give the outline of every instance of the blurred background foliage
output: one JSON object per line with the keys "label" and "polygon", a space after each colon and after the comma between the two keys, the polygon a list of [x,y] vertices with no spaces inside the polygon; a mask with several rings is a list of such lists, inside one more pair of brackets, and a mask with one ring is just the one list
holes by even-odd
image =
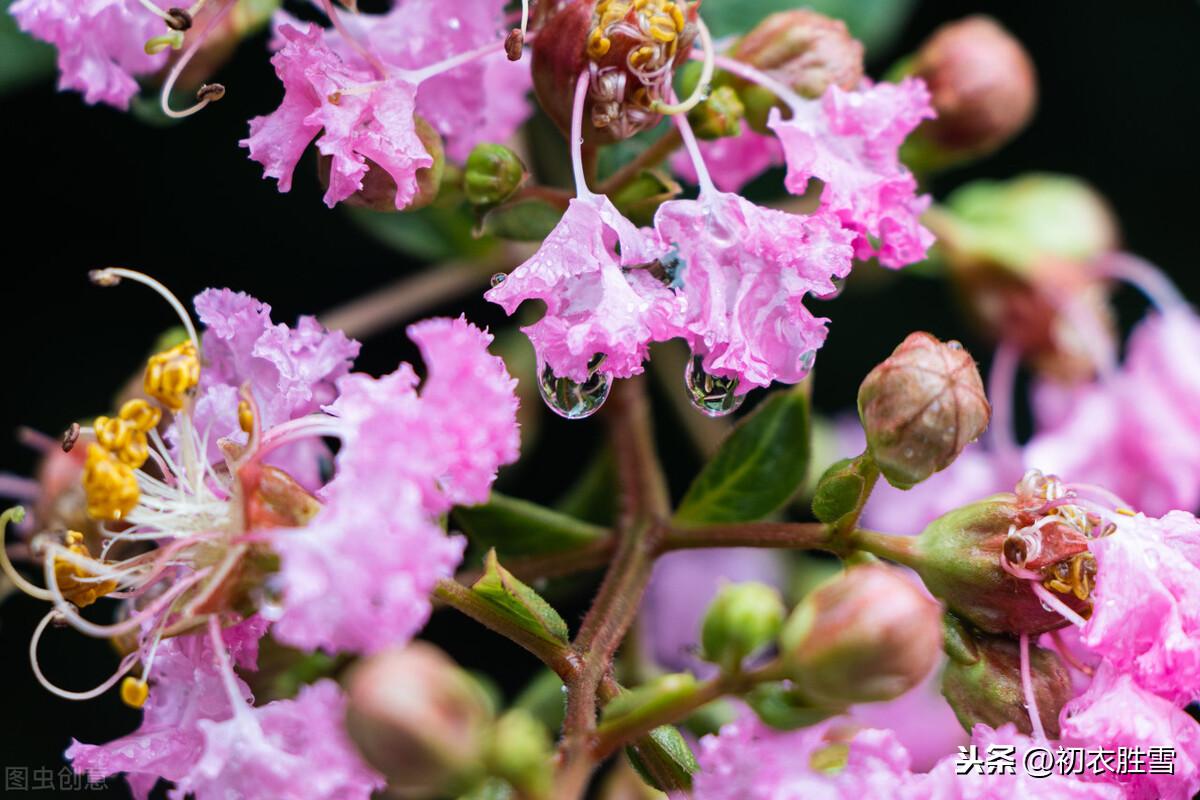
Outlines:
{"label": "blurred background foliage", "polygon": [[[448,258],[461,262],[453,278],[459,296],[420,314],[465,314],[501,334],[497,346],[518,373],[531,368],[531,352],[499,310],[480,299],[497,243],[471,237],[476,221],[440,204],[410,216],[324,208],[311,151],[299,167],[293,192],[282,196],[238,146],[250,117],[274,109],[281,92],[265,51],[265,33],[247,41],[215,77],[229,88],[223,101],[182,124],[146,125],[153,112],[124,114],[54,91],[53,52],[18,34],[6,13],[0,20],[0,151],[5,155],[4,304],[0,325],[5,383],[0,398],[0,469],[28,474],[35,460],[10,434],[19,424],[54,433],[74,419],[100,413],[171,321],[168,308],[138,289],[103,293],[87,285],[86,270],[105,265],[133,266],[156,276],[184,298],[212,285],[245,290],[272,305],[276,321],[292,322],[299,313],[320,313]],[[968,168],[939,175],[929,188],[939,199],[968,180],[1046,170],[1080,175],[1108,197],[1121,222],[1125,247],[1164,267],[1190,299],[1200,298],[1200,275],[1195,265],[1195,186],[1200,178],[1200,154],[1194,146],[1200,66],[1200,6],[1190,0],[1138,4],[1109,0],[1080,4],[894,0],[823,0],[806,4],[845,21],[867,45],[869,72],[878,77],[942,23],[972,13],[990,13],[1015,34],[1031,52],[1039,70],[1040,106],[1032,127],[996,155]],[[861,377],[912,329],[927,329],[942,338],[961,338],[986,368],[990,350],[964,326],[947,286],[916,271],[885,282],[878,269],[857,269],[840,298],[811,306],[833,322],[815,374],[815,407],[828,414],[850,406]],[[40,606],[15,597],[0,615],[0,646],[8,690],[0,743],[4,764],[56,768],[70,737],[101,742],[133,728],[137,716],[112,695],[78,705],[45,694],[31,676],[24,652]],[[599,481],[605,470],[591,461],[605,434],[601,420],[573,424],[548,415],[533,396],[525,405],[524,458],[502,475],[499,489],[508,495],[550,504],[586,473]],[[510,698],[532,672],[533,658],[466,621],[439,614],[427,633],[469,668],[486,669]],[[676,500],[703,458],[670,406],[682,397],[682,354],[663,351],[657,361],[673,369],[654,385],[661,448]],[[89,686],[108,674],[114,657],[104,643],[65,634],[48,638],[42,649],[50,678],[70,686]],[[718,36],[738,32],[770,12],[796,5],[788,0],[704,0],[704,15]],[[417,356],[399,325],[366,338],[359,368],[379,374]],[[533,163],[563,169],[560,138],[544,124],[530,136]],[[551,593],[570,626],[579,620],[581,591]],[[1145,307],[1131,291],[1118,296],[1123,323],[1133,322]],[[579,493],[567,498],[572,511],[592,520],[604,517]],[[779,186],[777,174],[756,182],[753,191]],[[98,796],[124,797],[117,781]]]}

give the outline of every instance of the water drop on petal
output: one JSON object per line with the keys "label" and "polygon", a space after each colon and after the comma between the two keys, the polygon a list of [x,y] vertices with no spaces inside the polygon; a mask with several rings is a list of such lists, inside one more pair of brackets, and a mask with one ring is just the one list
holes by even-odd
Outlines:
{"label": "water drop on petal", "polygon": [[612,380],[608,374],[597,371],[593,372],[587,381],[581,384],[566,378],[558,378],[547,364],[539,367],[538,388],[542,398],[550,409],[560,416],[569,419],[583,419],[596,413],[608,397],[611,388]]}
{"label": "water drop on petal", "polygon": [[689,402],[698,410],[707,416],[718,417],[727,415],[738,409],[744,400],[745,395],[736,395],[739,379],[713,376],[703,369],[703,356],[693,355],[687,365],[685,373],[685,385]]}
{"label": "water drop on petal", "polygon": [[508,278],[507,273],[501,272],[496,272],[489,278],[490,286],[494,288],[504,282]]}

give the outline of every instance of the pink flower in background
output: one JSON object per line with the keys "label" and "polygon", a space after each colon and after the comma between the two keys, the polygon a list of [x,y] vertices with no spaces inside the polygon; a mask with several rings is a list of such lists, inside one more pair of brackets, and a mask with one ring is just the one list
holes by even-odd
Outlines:
{"label": "pink flower in background", "polygon": [[865,727],[888,729],[908,752],[915,771],[929,770],[941,759],[958,751],[958,746],[968,743],[969,737],[941,692],[941,667],[931,671],[924,682],[894,700],[853,706],[847,714],[849,720]]}
{"label": "pink flower in background", "polygon": [[598,353],[606,356],[599,370],[619,379],[640,373],[651,341],[665,340],[676,336],[680,309],[675,294],[646,269],[622,269],[651,263],[665,254],[666,249],[652,233],[643,232],[623,217],[606,197],[589,195],[573,199],[566,213],[535,254],[484,295],[511,315],[525,300],[536,299],[546,302],[546,313],[538,322],[523,328],[539,357],[559,377],[582,383],[589,378],[589,364]]}
{"label": "pink flower in background", "polygon": [[680,332],[696,354],[703,355],[704,370],[716,376],[739,378],[738,394],[779,381],[794,384],[806,376],[826,335],[825,319],[816,317],[801,303],[806,295],[826,295],[836,291],[832,279],[846,276],[852,265],[852,235],[842,229],[836,218],[821,214],[802,216],[758,206],[734,194],[702,192],[700,199],[668,201],[660,207],[654,220],[657,231],[679,262],[673,282],[683,299],[684,315]]}
{"label": "pink flower in background", "polygon": [[[125,110],[139,88],[135,78],[157,72],[167,62],[167,53],[147,55],[144,49],[147,40],[167,32],[163,20],[137,3],[124,0],[18,0],[8,8],[22,30],[58,48],[59,89],[81,91],[89,105],[103,102]],[[155,2],[165,10],[167,3]]]}
{"label": "pink flower in background", "polygon": [[240,143],[250,150],[250,158],[264,165],[264,176],[278,179],[280,191],[289,192],[293,170],[308,145],[321,133],[316,143],[320,153],[331,158],[329,185],[324,200],[331,207],[360,190],[371,161],[396,181],[395,208],[406,208],[417,194],[417,171],[432,166],[433,160],[418,137],[413,119],[417,87],[400,76],[381,77],[371,70],[349,65],[325,43],[323,29],[311,24],[304,31],[286,24],[277,30],[285,45],[271,58],[286,93],[276,112],[250,120],[250,137]]}
{"label": "pink flower in background", "polygon": [[[902,796],[911,778],[908,754],[891,733],[883,730],[839,728],[837,721],[828,721],[798,731],[783,732],[772,729],[748,713],[735,722],[722,727],[718,735],[708,735],[701,740],[698,756],[700,770],[694,777],[694,800],[801,800],[805,798],[842,798],[860,800],[880,800]],[[844,760],[832,756],[823,767],[821,752],[836,753],[836,745],[849,745]]]}
{"label": "pink flower in background", "polygon": [[297,431],[340,437],[342,444],[336,459],[336,476],[322,491],[323,508],[304,529],[277,531],[272,542],[282,559],[280,582],[284,595],[283,610],[274,630],[278,639],[305,649],[372,651],[411,638],[425,623],[431,610],[429,596],[438,580],[451,576],[462,557],[465,540],[447,536],[435,519],[456,503],[485,502],[499,466],[516,460],[518,450],[515,385],[499,358],[486,353],[491,337],[460,318],[428,320],[409,327],[409,336],[419,345],[429,373],[418,394],[416,372],[406,363],[380,380],[354,373],[339,380],[340,397],[327,410],[331,416],[303,421]]}
{"label": "pink flower in background", "polygon": [[[769,168],[783,165],[783,151],[776,137],[760,134],[745,125],[738,136],[699,142],[699,148],[714,184],[719,189],[726,192],[738,192],[748,183]],[[699,183],[696,171],[688,154],[682,151],[674,156],[670,163],[672,170],[684,180],[694,184]]]}
{"label": "pink flower in background", "polygon": [[929,205],[929,197],[916,195],[916,180],[898,158],[898,148],[910,132],[923,120],[933,117],[929,93],[921,79],[909,78],[898,84],[882,83],[850,93],[832,85],[819,101],[792,104],[792,117],[785,120],[777,109],[772,109],[768,124],[781,140],[788,168],[785,186],[794,194],[804,194],[811,177],[823,181],[822,207],[836,214],[848,228],[859,234],[855,253],[860,259],[876,255],[884,266],[897,267],[923,260],[934,236],[920,224],[919,217]]}
{"label": "pink flower in background", "polygon": [[1133,676],[1120,673],[1110,665],[1101,665],[1088,692],[1064,706],[1061,718],[1062,744],[1094,750],[1102,748],[1113,754],[1119,748],[1139,749],[1149,757],[1152,748],[1171,748],[1172,774],[1152,774],[1147,763],[1141,764],[1142,774],[1135,774],[1128,770],[1120,775],[1111,759],[1112,767],[1102,767],[1099,775],[1095,768],[1088,769],[1085,776],[1103,786],[1120,787],[1123,791],[1116,796],[1134,800],[1189,800],[1200,788],[1200,724],[1172,703],[1139,687]]}
{"label": "pink flower in background", "polygon": [[1159,519],[1138,515],[1134,517],[1117,516],[1117,532],[1090,542],[1097,565],[1094,611],[1082,631],[1082,643],[1143,688],[1176,703],[1184,704],[1200,697],[1200,521],[1187,512],[1174,511]]}

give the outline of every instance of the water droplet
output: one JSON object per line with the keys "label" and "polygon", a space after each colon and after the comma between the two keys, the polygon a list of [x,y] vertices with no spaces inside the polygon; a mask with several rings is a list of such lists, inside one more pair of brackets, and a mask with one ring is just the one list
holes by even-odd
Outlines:
{"label": "water droplet", "polygon": [[497,272],[490,277],[490,284],[493,288],[498,286],[504,282],[507,278],[507,273],[501,272]]}
{"label": "water droplet", "polygon": [[594,371],[586,382],[581,384],[569,379],[556,377],[552,369],[548,365],[539,367],[538,389],[548,407],[558,415],[568,419],[582,419],[590,416],[598,411],[608,397],[611,387],[611,378],[608,374]]}
{"label": "water droplet", "polygon": [[951,340],[946,343],[949,348],[953,350],[962,350],[963,346],[960,341],[955,340]]}
{"label": "water droplet", "polygon": [[453,30],[459,30],[461,27],[461,21],[457,18],[450,18],[447,23],[449,27]]}
{"label": "water droplet", "polygon": [[702,356],[694,355],[688,363],[685,372],[685,384],[688,399],[695,408],[707,416],[718,417],[727,415],[736,410],[743,402],[745,395],[737,395],[738,379],[713,376],[703,369]]}
{"label": "water droplet", "polygon": [[846,282],[845,278],[833,278],[832,281],[834,288],[832,292],[820,295],[816,295],[817,299],[825,301],[836,299],[841,295],[844,290]]}

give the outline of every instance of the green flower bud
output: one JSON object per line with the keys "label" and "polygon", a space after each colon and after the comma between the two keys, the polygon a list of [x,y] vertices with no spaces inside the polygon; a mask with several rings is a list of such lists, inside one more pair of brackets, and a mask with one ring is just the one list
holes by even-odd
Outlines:
{"label": "green flower bud", "polygon": [[986,428],[991,412],[977,367],[971,357],[958,342],[943,343],[928,333],[916,332],[908,336],[887,359],[872,370],[861,384],[858,396],[858,409],[871,454],[884,477],[896,488],[908,489],[951,464],[966,445],[978,438]]}
{"label": "green flower bud", "polygon": [[815,706],[835,709],[858,703],[893,699],[919,684],[935,665],[941,654],[941,613],[937,605],[924,596],[919,588],[891,567],[869,564],[854,566],[815,589],[796,607],[783,629],[779,642],[784,662],[797,691]]}
{"label": "green flower bud", "polygon": [[688,113],[688,119],[696,136],[701,139],[710,140],[740,135],[741,131],[740,121],[744,115],[745,110],[737,91],[729,86],[721,86],[712,90],[710,96]]}
{"label": "green flower bud", "polygon": [[553,744],[546,728],[530,713],[522,709],[511,709],[496,722],[486,756],[487,769],[491,774],[501,777],[531,797],[548,797],[553,771]]}
{"label": "green flower bud", "polygon": [[[1032,728],[1021,679],[1019,643],[1009,637],[977,634],[973,637],[976,659],[971,663],[950,658],[942,677],[942,691],[964,728],[969,731],[979,722],[995,728],[1011,722],[1023,733],[1030,736]],[[1030,665],[1035,698],[1045,732],[1052,740],[1059,737],[1059,714],[1063,706],[1073,695],[1070,677],[1057,655],[1051,651],[1030,645]]]}
{"label": "green flower bud", "polygon": [[467,201],[475,205],[492,205],[502,202],[514,194],[528,176],[528,170],[518,155],[510,149],[501,145],[484,143],[476,146],[466,160],[463,178],[463,186]]}
{"label": "green flower bud", "polygon": [[831,465],[816,483],[812,504],[813,513],[819,521],[829,524],[834,524],[848,515],[861,510],[867,498],[868,490],[872,475],[878,476],[874,471],[874,463],[870,457],[861,456],[853,459],[844,459]]}
{"label": "green flower bud", "polygon": [[416,640],[405,647],[383,651],[357,664],[348,678],[347,731],[368,763],[387,777],[390,787],[406,797],[436,797],[459,790],[480,774],[493,712],[486,694],[473,679],[438,648]]}
{"label": "green flower bud", "polygon": [[718,664],[725,672],[737,672],[745,658],[770,644],[778,634],[783,624],[785,609],[779,592],[773,587],[757,582],[747,582],[723,586],[710,604],[702,622],[701,639],[705,660]]}

